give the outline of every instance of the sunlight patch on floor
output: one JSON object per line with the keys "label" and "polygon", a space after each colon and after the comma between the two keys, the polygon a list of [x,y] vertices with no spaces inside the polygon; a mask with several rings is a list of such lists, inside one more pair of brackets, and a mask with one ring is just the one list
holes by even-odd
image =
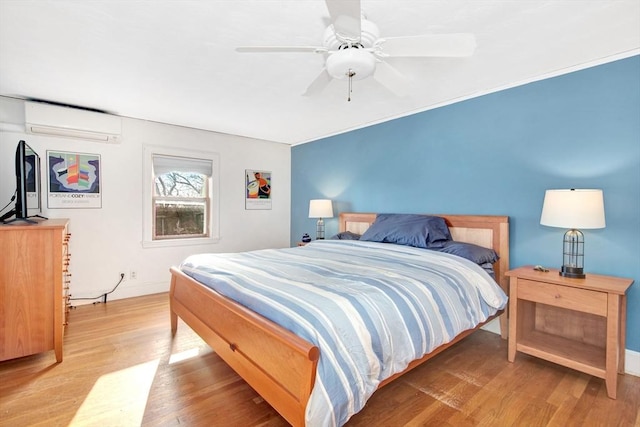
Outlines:
{"label": "sunlight patch on floor", "polygon": [[182,352],[173,354],[170,356],[169,363],[170,365],[176,363],[195,357],[197,357],[200,353],[200,348],[196,347]]}
{"label": "sunlight patch on floor", "polygon": [[417,389],[423,393],[437,400],[447,406],[454,409],[459,411],[463,405],[463,403],[460,399],[455,396],[453,396],[449,393],[438,390],[427,386],[425,387],[410,383],[406,383]]}
{"label": "sunlight patch on floor", "polygon": [[69,426],[137,426],[141,425],[150,389],[158,367],[159,360],[154,360],[149,362],[118,371],[103,375],[96,382],[72,420]]}

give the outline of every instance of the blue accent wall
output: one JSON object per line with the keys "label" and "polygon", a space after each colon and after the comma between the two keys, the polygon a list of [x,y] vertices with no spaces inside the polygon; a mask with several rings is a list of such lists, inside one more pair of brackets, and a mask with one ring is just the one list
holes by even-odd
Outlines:
{"label": "blue accent wall", "polygon": [[[305,232],[315,236],[315,220],[307,218],[309,199],[330,197],[334,202],[334,211],[417,213],[494,214],[510,216],[511,268],[528,263],[556,267],[562,265],[562,238],[566,230],[539,225],[545,189],[555,188],[602,188],[605,194],[606,229],[585,230],[585,272],[631,277],[636,281],[628,293],[627,348],[640,352],[640,55],[629,58],[487,95],[294,147],[292,151],[292,198],[291,233],[293,245]],[[337,218],[325,220],[327,237],[337,232]]]}

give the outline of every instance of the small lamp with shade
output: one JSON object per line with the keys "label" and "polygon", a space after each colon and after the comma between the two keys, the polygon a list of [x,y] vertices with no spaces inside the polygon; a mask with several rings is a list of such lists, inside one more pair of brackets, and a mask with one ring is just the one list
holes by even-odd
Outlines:
{"label": "small lamp with shade", "polygon": [[540,222],[543,225],[568,229],[564,236],[563,251],[563,264],[559,274],[564,277],[575,278],[584,278],[584,235],[579,229],[597,229],[605,227],[605,215],[602,189],[555,189],[553,190],[546,190]]}
{"label": "small lamp with shade", "polygon": [[318,218],[317,224],[316,237],[317,240],[321,240],[324,239],[324,223],[323,218],[332,218],[333,216],[332,201],[327,199],[317,199],[313,200],[310,200],[309,207],[309,218]]}

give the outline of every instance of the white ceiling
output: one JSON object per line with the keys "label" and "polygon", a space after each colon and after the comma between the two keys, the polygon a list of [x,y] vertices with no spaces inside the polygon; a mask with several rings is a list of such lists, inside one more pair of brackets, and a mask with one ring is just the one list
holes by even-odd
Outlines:
{"label": "white ceiling", "polygon": [[301,96],[324,67],[324,56],[311,53],[237,53],[234,47],[250,45],[322,45],[322,35],[329,22],[324,0],[233,0],[229,1],[183,0],[88,1],[82,0],[0,0],[0,95],[43,100],[102,110],[119,115],[292,144],[313,140],[513,86],[640,53],[640,0],[564,0],[546,1],[506,0],[388,0],[362,0],[362,8],[368,19],[377,24],[383,37],[466,32],[475,33],[478,46],[471,58],[395,58],[389,62],[410,80],[410,94],[398,97],[371,78],[354,82],[351,102],[347,102],[347,81],[333,81],[319,96]]}

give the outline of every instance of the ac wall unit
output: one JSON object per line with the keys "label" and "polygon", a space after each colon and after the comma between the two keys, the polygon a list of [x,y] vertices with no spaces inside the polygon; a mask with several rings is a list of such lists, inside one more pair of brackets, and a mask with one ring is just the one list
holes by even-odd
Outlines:
{"label": "ac wall unit", "polygon": [[34,102],[25,102],[25,127],[27,133],[52,136],[75,138],[97,142],[112,143],[117,143],[121,142],[122,121],[121,117],[73,108]]}

